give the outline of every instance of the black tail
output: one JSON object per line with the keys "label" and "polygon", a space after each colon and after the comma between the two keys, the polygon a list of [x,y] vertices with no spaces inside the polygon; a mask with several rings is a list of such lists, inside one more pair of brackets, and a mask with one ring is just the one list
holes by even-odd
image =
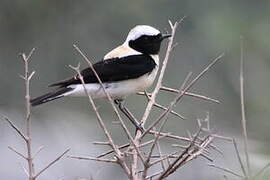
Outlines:
{"label": "black tail", "polygon": [[55,91],[51,92],[48,93],[43,95],[30,100],[30,102],[32,106],[36,106],[53,100],[60,98],[64,96],[64,93],[68,92],[74,89],[70,88],[66,88],[66,87],[64,88],[56,89]]}

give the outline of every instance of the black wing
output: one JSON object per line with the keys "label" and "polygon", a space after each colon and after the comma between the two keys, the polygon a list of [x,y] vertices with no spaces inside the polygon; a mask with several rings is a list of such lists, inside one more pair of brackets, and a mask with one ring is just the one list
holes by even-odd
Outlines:
{"label": "black wing", "polygon": [[[155,62],[150,56],[142,54],[143,55],[134,55],[121,58],[114,58],[102,61],[99,62],[93,65],[93,66],[100,78],[102,82],[111,82],[124,80],[137,78],[145,74],[149,73],[154,69],[156,65]],[[85,83],[98,83],[98,81],[95,75],[91,69],[90,67],[81,71],[81,73],[84,79]],[[81,82],[78,76],[79,75],[77,75],[73,77],[73,78],[55,83],[49,86],[56,86],[65,87],[69,85],[76,84],[81,84]]]}

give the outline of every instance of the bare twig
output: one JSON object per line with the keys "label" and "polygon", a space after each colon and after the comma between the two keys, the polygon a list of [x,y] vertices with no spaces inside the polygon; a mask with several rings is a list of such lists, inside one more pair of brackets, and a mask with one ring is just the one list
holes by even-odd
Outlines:
{"label": "bare twig", "polygon": [[[160,135],[160,133],[163,129],[164,126],[167,121],[168,118],[164,118],[164,120],[161,125],[159,130],[155,137],[155,139],[151,146],[150,151],[147,158],[146,163],[149,163],[150,161],[151,156],[153,152],[155,145],[156,145]],[[178,92],[182,92],[181,91],[184,87],[186,83],[191,75],[191,73],[189,73],[185,79],[181,87],[181,90]],[[146,167],[144,173],[143,171],[143,176],[146,176],[147,172],[147,168]],[[174,101],[173,100],[171,104],[176,103],[174,102],[178,99],[176,97]],[[168,108],[169,111],[167,111],[168,113],[171,109]]]}
{"label": "bare twig", "polygon": [[[110,154],[114,152],[115,151],[112,150],[105,152],[97,156],[97,158],[100,158]],[[140,145],[138,148],[140,148],[148,145],[152,143],[154,140],[150,140],[141,144]],[[122,145],[117,148],[121,149],[126,148],[130,146],[130,143],[128,143],[123,145]],[[162,135],[160,138],[160,139],[166,136]]]}
{"label": "bare twig", "polygon": [[[100,158],[110,154],[114,152],[115,151],[112,150],[105,152],[97,156],[97,158]],[[140,144],[141,145],[137,148],[140,148],[148,145],[152,143],[154,140],[149,140],[151,141],[148,141],[144,143]],[[122,145],[117,148],[121,149],[126,148],[130,146],[130,143],[128,143],[123,145]],[[163,135],[161,138],[164,137]]]}
{"label": "bare twig", "polygon": [[[176,169],[175,167],[180,165],[188,158],[189,152],[199,135],[201,131],[201,126],[199,129],[192,140],[191,141],[188,147],[183,151],[179,157],[174,160],[167,168],[158,178],[160,180],[164,179],[165,178],[175,171]],[[181,161],[179,164],[178,162],[181,160]]]}
{"label": "bare twig", "polygon": [[[195,143],[192,145],[195,145],[192,150],[190,147],[191,151],[190,153],[189,150],[185,157],[183,155],[183,159],[182,159],[174,166],[170,169],[169,173],[164,176],[166,176],[173,173],[174,172],[180,167],[187,163],[188,162],[198,157],[199,156],[206,157],[203,153],[205,150],[213,140],[214,138],[210,136],[207,136],[204,141],[199,145],[201,146],[195,146],[197,145]],[[196,136],[194,139],[194,143],[196,140]],[[209,158],[206,159],[209,160]],[[210,160],[211,162],[211,159]]]}
{"label": "bare twig", "polygon": [[[198,98],[204,100],[216,103],[218,103],[219,105],[220,101],[206,96],[194,93],[189,92],[185,92],[184,95],[186,95],[192,97]],[[175,93],[179,93],[179,90],[163,86],[162,86],[160,90],[162,90]]]}
{"label": "bare twig", "polygon": [[40,146],[36,151],[36,152],[33,156],[33,160],[44,148],[44,146]]}
{"label": "bare twig", "polygon": [[54,160],[50,162],[50,163],[37,173],[34,177],[35,179],[50,167],[58,161],[66,154],[71,150],[69,149],[66,150]]}
{"label": "bare twig", "polygon": [[[162,156],[161,148],[159,142],[158,140],[156,145],[158,150],[159,155]],[[165,169],[165,164],[163,160],[161,160],[161,166],[164,171]]]}
{"label": "bare twig", "polygon": [[24,173],[25,173],[28,178],[29,176],[28,171],[20,162],[19,165],[22,169]]}
{"label": "bare twig", "polygon": [[[162,82],[165,72],[172,48],[173,44],[173,40],[175,35],[176,30],[178,26],[184,19],[183,17],[179,22],[175,22],[175,23],[173,26],[170,20],[169,23],[171,27],[171,33],[172,35],[170,39],[169,37],[169,40],[165,57],[163,61],[157,83],[149,101],[146,108],[143,116],[140,122],[143,127],[146,122],[147,119],[150,114],[151,110],[155,103],[156,97],[162,85]],[[135,140],[135,146],[139,146],[142,137],[142,133],[141,131],[137,131],[136,133]],[[138,162],[137,161],[137,154],[134,154],[133,159],[133,168],[136,169],[137,169]],[[144,178],[146,178],[146,173],[144,170],[143,177]],[[146,165],[145,168],[147,169]],[[138,177],[135,178],[138,179]]]}
{"label": "bare twig", "polygon": [[240,44],[241,48],[240,67],[240,87],[241,105],[241,114],[242,116],[241,121],[242,127],[242,131],[244,138],[244,148],[246,160],[247,172],[247,177],[248,179],[251,175],[250,167],[250,163],[248,149],[248,140],[247,133],[246,118],[245,107],[244,90],[244,77],[243,73],[244,65],[243,42],[243,38],[241,35],[240,39],[241,43]]}
{"label": "bare twig", "polygon": [[109,159],[101,158],[89,157],[75,156],[69,156],[69,158],[81,160],[91,160],[95,161],[104,162],[117,163],[117,160],[115,159]]}
{"label": "bare twig", "polygon": [[[143,92],[139,92],[136,94],[141,95],[142,95],[146,97],[149,102],[151,98],[151,94],[146,92],[147,91]],[[185,119],[183,120],[187,119],[182,115],[181,115],[178,113],[172,110],[172,111],[169,112],[174,115],[175,115],[175,116],[180,118],[181,119]],[[163,110],[167,110],[167,108],[155,102],[154,105],[156,107]]]}
{"label": "bare twig", "polygon": [[[139,93],[147,98],[148,102],[140,122],[141,126],[144,127],[154,106],[164,110],[161,114],[144,132],[140,131],[136,131],[135,137],[133,138],[123,121],[112,99],[104,87],[104,86],[92,64],[85,54],[80,50],[78,46],[74,45],[74,47],[88,64],[98,80],[101,88],[112,106],[114,111],[118,118],[121,126],[130,142],[120,146],[116,145],[113,140],[103,121],[91,96],[86,89],[84,80],[79,70],[79,66],[75,67],[71,67],[77,72],[77,76],[82,82],[85,93],[88,97],[89,101],[95,112],[99,123],[107,138],[106,142],[94,142],[98,145],[108,145],[113,149],[94,157],[70,156],[70,158],[99,161],[119,164],[124,170],[130,179],[136,180],[141,179],[151,179],[156,176],[159,176],[158,179],[163,179],[176,171],[180,167],[199,156],[205,158],[210,161],[213,161],[209,155],[210,154],[209,147],[215,149],[216,147],[211,144],[215,136],[211,136],[209,122],[199,122],[199,129],[193,136],[191,133],[189,138],[177,136],[166,132],[162,132],[163,127],[164,127],[170,113],[178,117],[182,118],[181,115],[173,111],[173,107],[181,100],[184,95],[186,95],[217,103],[220,101],[208,97],[188,92],[193,86],[217,61],[221,59],[222,54],[216,58],[205,68],[185,87],[188,77],[182,85],[181,89],[177,90],[163,86],[162,83],[166,68],[171,52],[174,47],[173,40],[177,27],[184,19],[183,17],[180,21],[173,24],[169,21],[172,33],[172,36],[169,40],[166,54],[162,63],[160,73],[157,79],[156,85],[152,93]],[[183,150],[179,148],[176,154],[162,154],[159,140],[164,137],[167,137],[187,142],[190,144]],[[172,92],[177,94],[175,98],[168,107],[164,107],[155,101],[160,90]],[[148,176],[148,169],[158,163],[161,163],[162,170]],[[151,140],[144,143],[141,143],[145,134],[150,134],[154,135]],[[151,144],[148,154],[144,154],[141,147],[148,145]],[[156,146],[158,149],[158,155],[152,156],[153,153]],[[162,122],[157,132],[152,129],[160,123]],[[131,117],[136,120],[132,113],[127,110]],[[112,158],[102,158],[105,156],[110,154]],[[140,165],[143,165],[143,169],[139,170]],[[202,127],[206,123],[206,128]],[[153,161],[151,160],[154,158],[158,158]],[[168,164],[166,167],[166,160]]]}
{"label": "bare twig", "polygon": [[[177,158],[180,156],[178,155],[174,155],[178,153],[178,151],[172,153],[171,154],[163,155],[162,156],[160,155],[157,156],[153,155],[152,154],[151,158],[158,158],[158,159],[154,161],[149,164],[150,167],[160,162],[169,158]],[[163,169],[163,173],[165,170],[166,169]]]}
{"label": "bare twig", "polygon": [[[97,158],[100,158],[110,154],[114,152],[114,150],[110,150],[110,151],[105,152],[97,156]],[[130,146],[130,144],[128,143],[126,144],[125,144],[121,146],[117,147],[120,149],[126,148]]]}
{"label": "bare twig", "polygon": [[14,152],[27,161],[28,168],[26,169],[23,165],[22,167],[28,178],[28,180],[36,180],[36,178],[53,164],[60,159],[63,155],[67,153],[68,150],[66,151],[60,156],[39,172],[39,173],[35,174],[34,162],[33,161],[34,157],[43,149],[42,145],[33,156],[32,151],[32,132],[31,114],[30,95],[30,81],[33,76],[35,73],[35,71],[31,72],[29,72],[29,62],[32,55],[35,50],[35,48],[34,47],[28,55],[24,53],[20,54],[21,57],[24,63],[24,76],[20,75],[20,77],[24,80],[25,86],[25,109],[26,133],[24,134],[22,130],[21,130],[8,118],[6,116],[0,115],[2,119],[6,120],[9,124],[20,136],[24,141],[26,145],[26,156],[15,149],[9,146],[8,148]]}
{"label": "bare twig", "polygon": [[110,145],[110,143],[108,142],[93,142],[94,145]]}
{"label": "bare twig", "polygon": [[240,152],[239,152],[237,144],[235,139],[233,138],[232,140],[236,153],[238,160],[239,164],[240,162],[241,169],[243,173],[244,176],[247,177],[247,174],[242,160],[240,156]]}
{"label": "bare twig", "polygon": [[[170,113],[181,119],[185,120],[188,119],[178,113],[172,110],[171,112],[170,110]],[[159,104],[155,103],[154,106],[166,111],[167,109],[167,108]]]}
{"label": "bare twig", "polygon": [[3,115],[0,115],[2,117],[0,118],[8,122],[11,127],[18,133],[18,136],[19,134],[21,138],[25,141],[27,141],[27,139],[23,132],[7,117]]}
{"label": "bare twig", "polygon": [[204,69],[189,83],[183,91],[179,91],[181,92],[174,101],[174,102],[171,103],[167,110],[168,111],[165,111],[158,117],[156,121],[149,126],[144,132],[142,136],[143,137],[145,135],[164,118],[168,118],[167,117],[169,113],[171,109],[172,111],[173,106],[183,97],[184,93],[185,92],[192,88],[195,83],[207,72],[208,72],[210,68],[218,62],[224,55],[224,53],[223,53],[217,57]]}
{"label": "bare twig", "polygon": [[254,175],[251,179],[254,180],[261,175],[264,171],[270,167],[270,163],[267,164]]}
{"label": "bare twig", "polygon": [[10,146],[8,146],[9,149],[17,154],[24,159],[27,160],[27,157],[18,151],[14,148],[13,148]]}
{"label": "bare twig", "polygon": [[156,97],[162,85],[162,81],[164,76],[167,65],[169,59],[173,44],[173,40],[175,35],[176,30],[179,24],[183,21],[185,17],[183,17],[179,22],[175,22],[175,23],[173,26],[170,20],[169,23],[171,27],[171,31],[172,36],[169,40],[165,57],[162,64],[159,77],[158,78],[156,86],[152,94],[151,99],[148,103],[143,116],[141,120],[141,124],[144,125],[150,113],[152,108],[155,103]]}
{"label": "bare twig", "polygon": [[233,171],[229,169],[218,166],[214,164],[208,164],[209,167],[212,167],[223,171],[231,174],[239,178],[244,178],[244,177]]}
{"label": "bare twig", "polygon": [[[148,165],[149,167],[153,165],[153,163],[150,164],[150,159],[152,158],[152,153],[151,151],[154,143],[156,144],[158,151],[159,156],[162,157],[162,154],[160,145],[158,139],[159,141],[159,137],[156,137],[160,135],[159,134],[155,134],[155,138],[152,144],[152,146],[150,150],[151,154],[149,153],[148,157],[146,161],[146,163],[149,163]],[[164,161],[165,159],[160,158],[161,166],[164,172],[165,168],[165,164]]]}
{"label": "bare twig", "polygon": [[160,175],[163,171],[159,171],[161,172],[157,172],[153,174],[146,177],[145,179],[151,179],[155,177],[156,176]]}
{"label": "bare twig", "polygon": [[26,56],[23,52],[23,54],[21,54],[22,59],[24,62],[24,71],[25,89],[25,99],[26,115],[25,120],[26,118],[26,139],[27,153],[28,171],[29,176],[29,180],[35,180],[35,172],[33,160],[32,151],[32,146],[31,127],[31,117],[30,119],[31,114],[30,95],[30,81],[34,74],[34,70],[31,74],[29,71],[29,61],[32,55],[35,50],[35,48],[33,48],[30,53]]}
{"label": "bare twig", "polygon": [[[144,159],[141,153],[134,142],[133,137],[132,138],[131,134],[127,128],[123,120],[120,115],[120,114],[115,105],[112,99],[109,94],[106,90],[99,76],[96,71],[93,67],[92,63],[91,62],[87,57],[80,49],[77,45],[73,45],[74,47],[84,59],[86,61],[93,72],[99,83],[102,88],[103,92],[105,93],[106,97],[109,101],[113,109],[113,110],[117,116],[118,120],[119,119],[121,126],[133,145],[135,150],[136,150],[138,155],[142,162],[144,162]],[[83,77],[81,75],[80,78],[82,82]],[[85,88],[85,86],[84,85],[84,90],[87,92]],[[87,95],[89,96],[89,92]]]}
{"label": "bare twig", "polygon": [[79,63],[77,67],[70,66],[72,69],[76,71],[79,76],[80,79],[82,83],[85,93],[87,96],[91,105],[94,110],[95,113],[98,120],[98,122],[100,126],[104,132],[107,139],[110,144],[111,148],[112,148],[116,155],[120,166],[124,169],[125,173],[129,176],[130,175],[130,171],[126,164],[123,160],[123,156],[121,152],[116,145],[113,140],[103,121],[99,112],[91,96],[87,90],[86,89],[84,80],[81,74],[79,69],[80,67]]}

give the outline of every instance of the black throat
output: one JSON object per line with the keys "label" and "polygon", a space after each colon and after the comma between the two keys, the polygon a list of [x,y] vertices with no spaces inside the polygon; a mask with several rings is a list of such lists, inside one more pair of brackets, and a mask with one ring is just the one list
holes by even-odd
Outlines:
{"label": "black throat", "polygon": [[159,53],[160,49],[161,43],[163,39],[161,34],[156,35],[152,36],[147,35],[143,35],[137,39],[129,41],[129,46],[137,51],[138,51],[144,54],[154,55]]}

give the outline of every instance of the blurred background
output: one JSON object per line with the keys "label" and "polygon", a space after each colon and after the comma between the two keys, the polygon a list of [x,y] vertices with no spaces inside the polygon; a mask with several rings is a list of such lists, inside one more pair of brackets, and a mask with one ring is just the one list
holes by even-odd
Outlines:
{"label": "blurred background", "polygon": [[[37,72],[31,82],[31,96],[38,96],[50,90],[47,85],[75,74],[67,65],[77,65],[79,61],[86,68],[84,61],[72,46],[75,42],[91,59],[93,63],[99,61],[110,50],[124,41],[129,30],[137,24],[146,24],[154,26],[164,32],[169,29],[168,20],[175,21],[187,16],[176,34],[175,40],[180,44],[173,51],[165,76],[164,85],[175,88],[179,88],[188,72],[192,71],[194,76],[200,72],[212,59],[224,51],[225,57],[201,79],[191,91],[221,100],[221,104],[217,104],[190,97],[186,97],[174,110],[185,116],[187,120],[183,121],[171,116],[165,129],[180,135],[186,136],[186,130],[195,131],[197,118],[204,119],[209,111],[212,128],[220,134],[225,136],[236,137],[242,150],[242,144],[240,120],[241,118],[239,88],[240,36],[244,37],[244,65],[246,105],[251,162],[253,173],[270,161],[270,135],[269,131],[270,99],[269,93],[270,63],[270,22],[270,0],[255,1],[251,0],[207,0],[203,1],[189,0],[147,0],[127,1],[121,0],[107,1],[85,0],[49,0],[45,1],[23,0],[0,0],[0,113],[9,116],[19,127],[24,128],[24,84],[18,74],[23,74],[23,63],[19,57],[19,53],[24,52],[28,53],[33,47],[37,48],[32,57],[30,67]],[[104,135],[100,129],[86,98],[65,98],[32,109],[33,129],[33,145],[35,150],[40,146],[45,146],[44,150],[39,154],[36,160],[36,169],[40,169],[67,148],[71,148],[71,155],[88,155],[95,156],[107,148],[92,145],[92,141],[105,141]],[[80,161],[64,158],[40,176],[40,180],[57,179],[69,180],[86,179],[126,179],[121,169],[116,165],[105,164],[88,161]],[[5,122],[0,121],[0,178],[12,180],[26,179],[20,164],[25,165],[22,159],[8,149],[7,146],[12,146],[23,152],[25,148],[24,143]],[[168,179],[202,180],[217,179],[223,179],[224,172],[208,167],[206,160],[199,158],[181,169]],[[216,164],[228,168],[240,173],[240,169],[232,144],[221,141],[216,141],[216,145],[225,152],[223,156],[212,153]],[[112,123],[116,118],[106,100],[96,100],[106,123],[119,144],[126,142],[125,137],[119,126]],[[132,95],[126,101],[127,105],[137,118],[141,118],[146,101],[143,97]],[[157,101],[166,106],[173,98],[174,94],[162,92]],[[162,140],[162,151],[169,151],[169,140]],[[166,43],[162,45],[161,60],[164,56]],[[260,179],[269,179],[270,173],[266,172]],[[156,110],[151,117],[156,117],[162,111]],[[235,178],[227,174],[230,180]],[[129,128],[134,129],[128,121]]]}

